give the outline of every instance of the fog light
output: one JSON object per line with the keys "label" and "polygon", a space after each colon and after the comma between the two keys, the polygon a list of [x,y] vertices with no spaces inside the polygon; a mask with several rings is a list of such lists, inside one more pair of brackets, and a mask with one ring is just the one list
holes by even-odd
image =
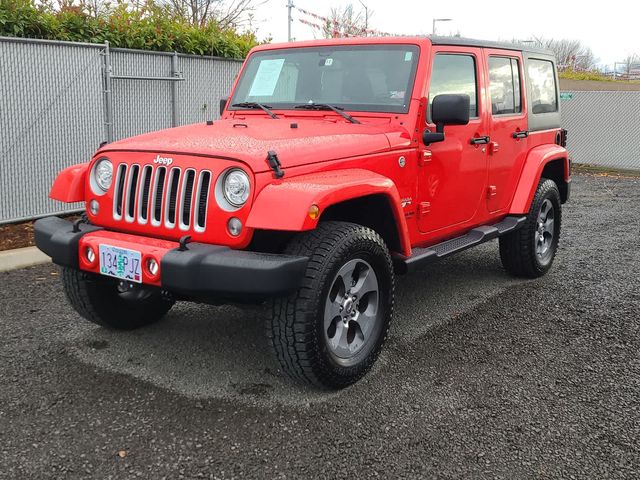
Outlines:
{"label": "fog light", "polygon": [[93,264],[96,258],[95,252],[94,252],[93,248],[89,246],[90,247],[86,247],[85,254],[85,256],[87,260],[90,264]]}
{"label": "fog light", "polygon": [[98,204],[97,200],[94,199],[90,201],[89,207],[90,213],[95,216],[96,215],[99,213],[99,202]]}
{"label": "fog light", "polygon": [[236,217],[232,217],[228,222],[228,229],[229,233],[233,236],[239,236],[242,230],[242,225],[241,221],[237,218]]}
{"label": "fog light", "polygon": [[147,269],[149,273],[153,276],[156,276],[159,270],[159,266],[157,261],[153,258],[149,258],[147,261]]}

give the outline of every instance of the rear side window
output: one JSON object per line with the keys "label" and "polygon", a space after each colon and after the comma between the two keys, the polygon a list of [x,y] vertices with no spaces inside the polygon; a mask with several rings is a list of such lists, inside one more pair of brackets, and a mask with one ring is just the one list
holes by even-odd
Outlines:
{"label": "rear side window", "polygon": [[534,114],[548,113],[558,111],[558,105],[556,93],[556,87],[553,63],[549,61],[543,60],[529,59],[527,63],[527,75],[529,80],[531,97],[531,112]]}
{"label": "rear side window", "polygon": [[475,60],[473,56],[468,55],[446,54],[437,54],[434,59],[429,94],[429,113],[433,98],[440,94],[467,94],[470,98],[470,117],[478,117],[477,98],[477,84]]}
{"label": "rear side window", "polygon": [[489,71],[491,100],[492,112],[493,115],[515,114],[522,112],[519,64],[518,60],[514,58],[504,57],[492,57],[489,57]]}

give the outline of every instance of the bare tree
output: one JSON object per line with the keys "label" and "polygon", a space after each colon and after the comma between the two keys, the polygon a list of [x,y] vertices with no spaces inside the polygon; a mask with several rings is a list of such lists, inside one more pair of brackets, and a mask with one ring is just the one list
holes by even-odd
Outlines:
{"label": "bare tree", "polygon": [[[341,9],[335,8],[331,9],[328,19],[323,26],[323,33],[326,38],[339,37],[362,36],[367,36],[367,31],[366,18],[362,11],[356,12],[352,4],[348,4]],[[368,11],[368,18],[372,17],[372,12]]]}
{"label": "bare tree", "polygon": [[96,18],[108,13],[114,8],[109,0],[81,0],[81,4],[86,12],[91,16],[96,17]]}
{"label": "bare tree", "polygon": [[81,11],[89,16],[98,18],[112,13],[115,9],[123,7],[130,11],[141,11],[147,9],[154,4],[154,0],[38,0],[38,5],[46,9],[53,11],[59,11],[67,9],[73,9]]}
{"label": "bare tree", "polygon": [[214,21],[222,28],[243,26],[251,23],[253,19],[252,15],[258,5],[264,4],[266,0],[166,0],[175,14],[185,19],[194,25],[203,26],[209,22]]}
{"label": "bare tree", "polygon": [[38,3],[40,7],[54,11],[73,9],[81,11],[90,16],[97,17],[107,13],[112,10],[112,6],[109,0],[43,0]]}
{"label": "bare tree", "polygon": [[579,40],[561,39],[545,39],[541,37],[535,37],[531,40],[525,41],[519,41],[519,43],[524,43],[551,50],[555,55],[559,70],[593,70],[597,61],[591,49],[583,45]]}

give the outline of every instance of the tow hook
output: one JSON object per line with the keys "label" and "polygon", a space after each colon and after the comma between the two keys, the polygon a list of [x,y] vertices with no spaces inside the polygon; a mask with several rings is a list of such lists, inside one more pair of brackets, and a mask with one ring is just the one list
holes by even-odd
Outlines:
{"label": "tow hook", "polygon": [[73,228],[71,232],[76,233],[80,232],[80,224],[85,223],[83,224],[88,224],[90,223],[86,214],[87,213],[83,213],[80,218],[74,221],[73,224]]}

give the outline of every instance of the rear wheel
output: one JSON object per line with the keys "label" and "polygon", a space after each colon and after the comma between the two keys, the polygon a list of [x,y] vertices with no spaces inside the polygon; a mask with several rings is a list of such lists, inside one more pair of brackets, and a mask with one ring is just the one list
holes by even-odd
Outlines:
{"label": "rear wheel", "polygon": [[561,225],[561,203],[559,190],[555,182],[548,179],[542,178],[537,189],[526,220],[522,228],[500,238],[500,255],[503,266],[511,274],[518,277],[535,278],[544,275],[551,267],[556,254],[559,242]]}
{"label": "rear wheel", "polygon": [[329,388],[343,388],[357,381],[368,371],[377,358],[387,335],[393,307],[394,277],[390,255],[381,237],[371,229],[356,224],[341,222],[327,222],[319,225],[315,230],[296,237],[287,249],[287,253],[310,256],[303,287],[288,297],[274,300],[272,317],[269,323],[268,332],[274,350],[284,370],[295,379]]}
{"label": "rear wheel", "polygon": [[123,282],[112,278],[63,267],[62,278],[65,293],[70,303],[79,314],[86,319],[101,326],[122,330],[131,330],[157,322],[170,310],[174,302],[162,296],[159,290],[128,282]]}

